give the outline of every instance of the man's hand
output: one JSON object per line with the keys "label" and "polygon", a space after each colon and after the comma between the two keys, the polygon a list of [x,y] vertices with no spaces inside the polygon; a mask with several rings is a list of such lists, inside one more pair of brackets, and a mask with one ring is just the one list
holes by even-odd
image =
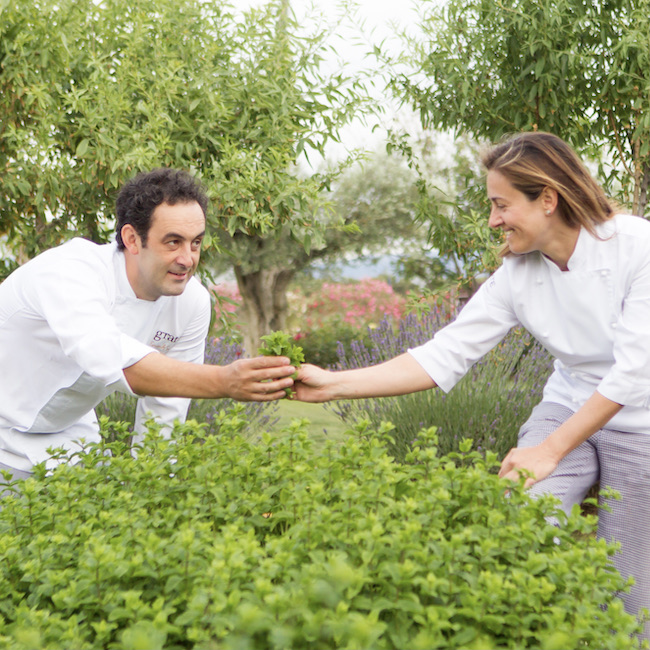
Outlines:
{"label": "man's hand", "polygon": [[224,382],[228,397],[241,401],[271,401],[286,397],[285,388],[293,387],[294,381],[290,376],[296,372],[295,367],[289,365],[289,360],[284,357],[275,357],[262,356],[251,359],[240,359],[222,368],[224,375]]}
{"label": "man's hand", "polygon": [[556,468],[558,464],[558,459],[553,455],[542,445],[525,448],[512,448],[502,462],[499,473],[499,477],[518,481],[520,470],[526,470],[532,474],[526,480],[524,486],[527,488],[550,475]]}
{"label": "man's hand", "polygon": [[262,356],[251,359],[241,359],[225,366],[192,363],[176,360],[156,352],[144,356],[141,360],[124,370],[124,376],[135,394],[165,397],[181,397],[214,399],[228,397],[242,401],[271,401],[286,396],[284,389],[293,386],[294,381],[291,376],[296,371],[287,357]]}

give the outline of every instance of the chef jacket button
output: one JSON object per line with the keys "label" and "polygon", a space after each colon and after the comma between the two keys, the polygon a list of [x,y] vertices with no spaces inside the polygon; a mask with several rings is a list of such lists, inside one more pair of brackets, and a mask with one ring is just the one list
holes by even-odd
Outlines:
{"label": "chef jacket button", "polygon": [[615,329],[617,327],[617,323],[616,322],[612,322],[611,325],[611,327]]}

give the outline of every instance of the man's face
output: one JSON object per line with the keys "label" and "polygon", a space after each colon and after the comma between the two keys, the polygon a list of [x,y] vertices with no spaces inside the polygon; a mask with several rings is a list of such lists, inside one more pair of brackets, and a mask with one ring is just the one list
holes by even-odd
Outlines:
{"label": "man's face", "polygon": [[143,246],[142,241],[135,231],[126,234],[130,245],[126,246],[131,258],[127,264],[127,275],[137,297],[144,300],[155,300],[161,296],[169,296],[180,295],[195,271],[199,262],[201,245],[205,232],[205,217],[200,206],[197,202],[170,204],[163,203],[157,206],[152,215],[146,246]]}

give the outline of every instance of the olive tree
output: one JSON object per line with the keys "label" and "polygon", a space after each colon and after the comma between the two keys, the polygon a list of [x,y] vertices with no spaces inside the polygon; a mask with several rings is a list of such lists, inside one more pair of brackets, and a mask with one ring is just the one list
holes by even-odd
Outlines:
{"label": "olive tree", "polygon": [[[419,252],[426,247],[427,227],[415,220],[417,195],[414,174],[398,156],[391,156],[379,151],[366,154],[363,158],[344,170],[332,183],[330,189],[322,194],[327,204],[314,218],[320,221],[320,229],[308,228],[313,236],[309,249],[304,247],[298,238],[292,237],[288,226],[282,227],[274,238],[258,238],[258,261],[249,255],[249,263],[267,273],[248,271],[246,266],[235,267],[240,291],[248,286],[241,280],[262,283],[269,276],[268,269],[277,269],[278,275],[275,285],[268,285],[257,293],[263,299],[274,300],[277,305],[286,300],[286,290],[292,282],[299,282],[301,272],[308,271],[317,262],[327,265],[335,265],[347,255],[362,256],[367,260],[380,258],[388,251],[402,252],[404,259],[415,250]],[[243,257],[239,250],[249,246],[251,238],[236,234],[223,245],[238,257]],[[273,329],[285,329],[288,304],[286,310],[276,310],[277,320],[271,323]],[[238,312],[239,320],[244,323],[251,320],[250,301],[245,300]],[[270,296],[273,290],[279,295]]]}
{"label": "olive tree", "polygon": [[[305,156],[322,157],[326,145],[353,114],[364,112],[363,86],[340,72],[325,74],[321,66],[329,32],[327,28],[298,26],[285,0],[279,0],[238,15],[227,2],[186,0],[18,0],[0,3],[0,166],[4,173],[0,196],[0,231],[22,260],[75,234],[105,242],[112,234],[114,196],[123,182],[138,171],[163,166],[187,168],[203,180],[211,197],[205,255],[208,266],[228,253],[249,308],[250,340],[269,330],[281,305],[284,267],[271,264],[261,252],[274,249],[276,238],[286,234],[308,249],[324,228],[321,205],[333,173],[315,173],[299,163]],[[219,236],[224,234],[240,243],[230,252],[219,247]]]}
{"label": "olive tree", "polygon": [[650,174],[650,8],[650,0],[609,0],[605,2],[517,0],[493,2],[481,0],[450,0],[443,4],[420,0],[421,32],[409,40],[407,72],[393,75],[392,85],[400,97],[419,112],[423,125],[469,133],[474,137],[495,140],[507,133],[525,130],[547,130],[565,138],[584,153],[611,160],[612,170],[601,169],[613,190],[620,188],[622,197],[637,215],[648,214],[647,191]]}

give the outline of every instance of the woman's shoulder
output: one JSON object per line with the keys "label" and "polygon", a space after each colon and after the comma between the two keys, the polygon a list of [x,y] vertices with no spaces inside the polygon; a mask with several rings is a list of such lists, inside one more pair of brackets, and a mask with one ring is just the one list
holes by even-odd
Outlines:
{"label": "woman's shoulder", "polygon": [[608,237],[614,235],[630,236],[650,239],[650,222],[642,217],[634,215],[622,213],[618,213],[611,219],[598,226],[598,234]]}

